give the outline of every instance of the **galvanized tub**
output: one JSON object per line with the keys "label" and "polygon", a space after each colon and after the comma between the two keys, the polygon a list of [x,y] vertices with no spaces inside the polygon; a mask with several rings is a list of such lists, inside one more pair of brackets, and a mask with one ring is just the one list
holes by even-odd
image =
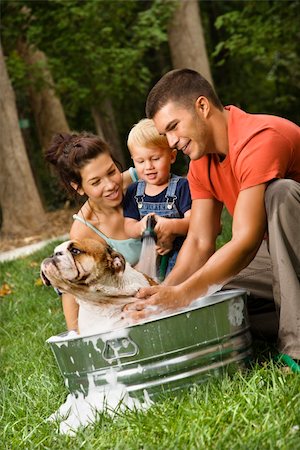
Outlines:
{"label": "galvanized tub", "polygon": [[158,394],[177,390],[205,381],[208,377],[220,375],[225,372],[231,373],[245,366],[251,357],[252,351],[252,343],[246,307],[246,292],[238,290],[231,290],[217,293],[195,302],[188,309],[125,328],[109,333],[81,337],[65,340],[65,333],[48,340],[68,389],[72,393],[81,393],[87,395],[92,381],[93,386],[100,387],[107,385],[108,374],[113,370],[117,377],[117,381],[125,386],[131,397],[139,399],[143,398],[146,390],[150,398],[156,398]]}

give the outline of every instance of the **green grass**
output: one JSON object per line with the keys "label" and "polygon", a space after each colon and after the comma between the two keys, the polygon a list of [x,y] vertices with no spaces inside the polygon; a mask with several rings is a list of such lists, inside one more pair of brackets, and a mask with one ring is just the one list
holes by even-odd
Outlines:
{"label": "green grass", "polygon": [[219,248],[231,239],[232,233],[231,226],[232,228],[232,219],[226,208],[223,208],[221,219],[222,226],[222,230],[221,234],[217,237],[216,247]]}
{"label": "green grass", "polygon": [[213,380],[187,391],[177,398],[172,395],[165,396],[146,412],[128,412],[113,419],[101,415],[96,425],[79,431],[75,437],[58,435],[56,424],[45,421],[65,400],[67,393],[60,373],[46,339],[52,335],[63,331],[65,327],[60,300],[52,290],[38,284],[40,261],[51,253],[55,244],[50,244],[44,249],[31,256],[0,264],[0,289],[5,281],[12,289],[12,293],[0,298],[1,326],[1,394],[0,449],[11,449],[169,449],[300,449],[300,376],[285,371],[273,364],[266,351],[248,372]]}

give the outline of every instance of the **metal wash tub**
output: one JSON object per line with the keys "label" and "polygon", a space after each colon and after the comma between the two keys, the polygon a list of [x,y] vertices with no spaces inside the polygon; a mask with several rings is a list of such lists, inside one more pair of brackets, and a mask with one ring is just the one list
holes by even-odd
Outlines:
{"label": "metal wash tub", "polygon": [[108,373],[113,370],[117,377],[117,381],[125,386],[131,397],[142,398],[146,389],[150,398],[154,398],[159,394],[176,390],[203,382],[212,376],[218,376],[225,372],[231,373],[245,366],[251,357],[252,351],[252,344],[246,307],[246,292],[237,290],[219,292],[195,302],[188,309],[109,333],[65,339],[65,333],[48,340],[66,384],[71,393],[88,393],[90,383],[97,387],[107,385]]}

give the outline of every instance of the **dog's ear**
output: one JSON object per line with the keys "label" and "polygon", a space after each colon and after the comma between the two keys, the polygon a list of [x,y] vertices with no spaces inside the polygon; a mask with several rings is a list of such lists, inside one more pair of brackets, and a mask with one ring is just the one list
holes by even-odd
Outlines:
{"label": "dog's ear", "polygon": [[113,259],[113,266],[115,270],[117,273],[121,271],[123,272],[124,271],[125,261],[124,257],[121,255],[116,253],[115,255],[112,255]]}
{"label": "dog's ear", "polygon": [[123,273],[125,269],[126,261],[123,255],[115,251],[110,247],[108,246],[107,250],[109,254],[111,262],[111,266],[115,272],[116,274]]}

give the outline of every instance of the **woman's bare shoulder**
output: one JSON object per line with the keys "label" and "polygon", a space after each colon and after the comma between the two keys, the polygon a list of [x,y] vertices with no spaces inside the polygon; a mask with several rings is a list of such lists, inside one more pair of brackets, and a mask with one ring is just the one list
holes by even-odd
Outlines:
{"label": "woman's bare shoulder", "polygon": [[79,220],[74,220],[70,230],[70,238],[73,239],[82,239],[88,237],[88,231],[89,231],[88,227],[84,224],[78,221]]}
{"label": "woman's bare shoulder", "polygon": [[[73,239],[77,239],[92,238],[93,234],[95,234],[86,224],[81,222],[80,220],[74,219],[73,223],[70,230],[70,238]],[[88,207],[87,203],[85,203],[78,212],[77,215],[78,216],[84,220],[82,221],[89,221],[90,219],[90,210]]]}
{"label": "woman's bare shoulder", "polygon": [[105,240],[103,239],[98,235],[93,230],[83,223],[79,222],[78,220],[74,220],[73,224],[70,231],[70,239],[75,240],[91,239],[105,243]]}

